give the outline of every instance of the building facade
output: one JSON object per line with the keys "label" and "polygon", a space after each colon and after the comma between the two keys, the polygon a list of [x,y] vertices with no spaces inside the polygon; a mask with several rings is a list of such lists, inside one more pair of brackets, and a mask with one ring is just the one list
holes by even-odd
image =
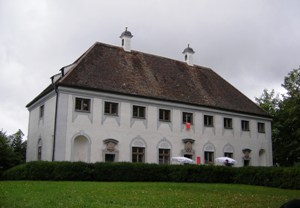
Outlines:
{"label": "building facade", "polygon": [[172,156],[183,156],[191,158],[202,164],[213,164],[216,157],[227,156],[233,158],[237,161],[237,166],[272,166],[271,121],[270,116],[213,71],[208,68],[193,65],[192,56],[194,52],[189,46],[183,51],[185,62],[179,61],[131,50],[130,40],[133,36],[127,30],[121,34],[122,48],[97,42],[77,60],[72,64],[62,68],[60,73],[52,76],[52,83],[39,95],[27,105],[29,112],[29,121],[27,161],[41,160],[58,161],[109,162],[123,161],[168,164]]}

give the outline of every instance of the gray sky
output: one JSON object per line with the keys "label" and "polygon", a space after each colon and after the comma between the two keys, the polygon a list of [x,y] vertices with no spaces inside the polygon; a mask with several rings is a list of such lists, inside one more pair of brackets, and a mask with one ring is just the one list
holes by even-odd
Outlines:
{"label": "gray sky", "polygon": [[283,93],[281,86],[286,75],[293,69],[298,68],[300,64],[300,0],[190,0],[186,1],[176,0],[84,0],[0,0],[0,128],[10,134],[15,133],[20,128],[27,136],[28,126],[28,110],[24,107],[50,83],[50,77],[59,72],[60,68],[73,62],[97,41],[118,46],[122,43],[119,37],[127,25],[134,36],[132,40],[132,49],[178,60],[183,60],[182,52],[189,42],[191,47],[195,50],[194,59],[195,64],[211,68],[252,100],[260,96],[264,88],[271,89]]}

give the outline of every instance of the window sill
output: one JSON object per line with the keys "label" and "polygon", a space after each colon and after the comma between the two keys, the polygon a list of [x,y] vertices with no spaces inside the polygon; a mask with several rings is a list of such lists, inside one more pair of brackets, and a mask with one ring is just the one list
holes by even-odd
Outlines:
{"label": "window sill", "polygon": [[131,117],[134,119],[143,120],[147,119],[144,117]]}
{"label": "window sill", "polygon": [[105,113],[104,115],[106,116],[119,117],[117,114],[111,114]]}
{"label": "window sill", "polygon": [[161,122],[168,123],[172,122],[169,120],[158,120]]}
{"label": "window sill", "polygon": [[82,113],[91,113],[91,111],[77,110],[75,110],[75,112]]}

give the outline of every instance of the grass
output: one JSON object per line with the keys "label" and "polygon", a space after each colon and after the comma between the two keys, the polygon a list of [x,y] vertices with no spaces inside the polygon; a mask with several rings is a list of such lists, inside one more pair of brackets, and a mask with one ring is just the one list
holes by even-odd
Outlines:
{"label": "grass", "polygon": [[122,182],[60,182],[38,181],[0,181],[0,208],[13,207],[34,207],[53,208],[84,207],[135,208],[152,207],[150,208],[169,207],[175,208],[216,207],[279,207],[285,202],[289,200],[300,196],[300,190],[288,190],[255,186],[231,184],[214,184],[192,183],[166,183]]}

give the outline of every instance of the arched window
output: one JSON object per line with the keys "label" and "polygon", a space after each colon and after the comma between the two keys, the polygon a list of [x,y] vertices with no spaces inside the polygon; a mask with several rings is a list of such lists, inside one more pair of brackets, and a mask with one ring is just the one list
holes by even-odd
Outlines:
{"label": "arched window", "polygon": [[37,146],[37,160],[40,161],[42,160],[42,140],[43,139],[39,138]]}
{"label": "arched window", "polygon": [[171,146],[169,142],[165,139],[164,139],[159,143],[158,148],[158,152],[159,164],[170,164],[171,148]]}
{"label": "arched window", "polygon": [[232,145],[228,144],[226,144],[223,149],[224,155],[226,157],[233,158],[234,149]]}
{"label": "arched window", "polygon": [[137,162],[144,163],[145,161],[145,155],[146,145],[144,141],[141,137],[138,137],[134,139],[131,144],[132,160],[132,162]]}
{"label": "arched window", "polygon": [[209,142],[205,144],[204,147],[204,160],[205,164],[213,164],[214,162],[214,156],[215,148],[213,144]]}

